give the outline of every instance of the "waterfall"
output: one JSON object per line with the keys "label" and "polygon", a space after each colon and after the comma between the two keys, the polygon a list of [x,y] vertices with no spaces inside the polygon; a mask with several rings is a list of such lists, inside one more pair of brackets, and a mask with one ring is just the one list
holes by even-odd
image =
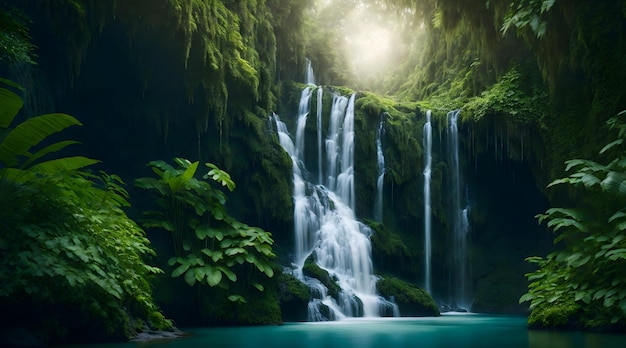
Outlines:
{"label": "waterfall", "polygon": [[314,74],[311,61],[307,58],[306,59],[306,68],[305,83],[308,85],[315,85],[315,81]]}
{"label": "waterfall", "polygon": [[431,110],[426,111],[426,121],[423,130],[423,144],[425,151],[425,168],[423,173],[424,179],[424,186],[423,190],[424,198],[424,253],[425,257],[424,266],[424,289],[431,294],[431,210],[430,185],[431,181],[432,161],[432,135],[431,114]]}
{"label": "waterfall", "polygon": [[374,216],[376,222],[383,223],[383,187],[385,168],[385,162],[384,155],[382,147],[382,140],[384,133],[384,127],[385,113],[381,114],[381,120],[377,132],[376,142],[377,152],[378,175],[377,180],[377,193],[375,205]]}
{"label": "waterfall", "polygon": [[296,156],[300,161],[304,162],[304,138],[305,140],[304,134],[307,118],[310,111],[310,101],[312,93],[312,88],[307,86],[303,89],[301,93],[301,97],[299,105],[297,122],[296,137]]}
{"label": "waterfall", "polygon": [[354,106],[355,94],[352,94],[348,101],[347,108],[344,115],[343,123],[341,128],[342,142],[340,149],[340,163],[339,163],[341,170],[336,180],[337,185],[335,192],[343,202],[347,204],[350,209],[354,212],[355,208],[354,177]]}
{"label": "waterfall", "polygon": [[453,234],[452,239],[452,264],[451,285],[453,293],[453,297],[451,302],[452,308],[459,309],[468,309],[467,288],[468,267],[467,258],[467,236],[469,229],[468,212],[468,208],[461,208],[461,203],[462,199],[459,154],[459,144],[457,122],[460,110],[455,110],[448,113],[449,123],[449,132],[448,136],[450,157],[451,183],[451,206]]}
{"label": "waterfall", "polygon": [[[363,316],[398,315],[397,306],[376,294],[376,277],[373,273],[370,237],[372,231],[356,219],[354,212],[354,94],[349,97],[334,95],[326,140],[326,186],[321,184],[315,185],[307,180],[302,155],[304,151],[304,130],[311,92],[310,85],[302,92],[296,132],[296,143],[292,142],[286,127],[277,114],[271,115],[276,124],[281,144],[293,161],[294,205],[294,229],[296,243],[295,262],[297,269],[294,274],[310,288],[312,299],[309,304],[309,320],[314,321],[340,319],[346,317]],[[328,289],[316,279],[307,277],[302,274],[302,268],[309,255],[313,255],[318,266],[327,271],[334,278],[341,289],[339,293],[333,296],[328,296]]]}
{"label": "waterfall", "polygon": [[318,184],[323,184],[322,179],[323,175],[322,160],[323,155],[322,152],[322,120],[323,92],[323,88],[319,87],[317,90],[317,119],[318,153]]}
{"label": "waterfall", "polygon": [[333,95],[328,134],[325,143],[327,165],[326,166],[326,171],[327,175],[326,180],[326,187],[333,192],[336,188],[336,182],[338,174],[338,170],[337,166],[340,159],[339,154],[339,140],[340,130],[348,100],[345,96]]}

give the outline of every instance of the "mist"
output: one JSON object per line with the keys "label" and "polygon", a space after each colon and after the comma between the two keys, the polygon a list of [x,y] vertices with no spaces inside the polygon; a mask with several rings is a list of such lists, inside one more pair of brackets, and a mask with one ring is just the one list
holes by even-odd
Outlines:
{"label": "mist", "polygon": [[345,60],[345,67],[349,83],[355,87],[366,89],[377,89],[390,74],[403,63],[419,41],[417,38],[423,34],[423,29],[419,26],[415,26],[415,14],[408,9],[391,6],[378,0],[317,0],[315,7],[315,25],[324,27],[323,32],[333,32],[333,46]]}

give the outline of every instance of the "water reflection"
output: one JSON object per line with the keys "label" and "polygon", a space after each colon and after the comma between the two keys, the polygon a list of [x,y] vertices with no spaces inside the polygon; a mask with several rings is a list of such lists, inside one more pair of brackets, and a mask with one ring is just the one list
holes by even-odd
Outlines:
{"label": "water reflection", "polygon": [[135,348],[139,347],[162,348],[193,348],[197,347],[262,348],[266,347],[281,348],[377,348],[408,347],[431,348],[463,347],[478,348],[567,348],[626,347],[626,335],[612,335],[572,332],[554,332],[527,330],[525,317],[467,314],[463,315],[446,315],[435,318],[398,318],[352,319],[333,322],[303,323],[287,323],[281,326],[238,327],[189,329],[191,336],[174,340],[145,343],[135,343],[67,346],[74,348]]}
{"label": "water reflection", "polygon": [[528,330],[529,343],[529,347],[564,348],[595,348],[622,347],[626,347],[626,336],[622,335],[601,334],[577,332],[559,332],[536,330]]}

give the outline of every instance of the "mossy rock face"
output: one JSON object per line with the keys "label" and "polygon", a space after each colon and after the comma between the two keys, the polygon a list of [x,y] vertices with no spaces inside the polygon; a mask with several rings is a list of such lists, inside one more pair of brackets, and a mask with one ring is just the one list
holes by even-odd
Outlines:
{"label": "mossy rock face", "polygon": [[390,277],[381,278],[377,283],[377,289],[380,295],[388,299],[392,297],[399,308],[401,316],[439,316],[440,312],[433,298],[424,290],[418,286],[396,278]]}
{"label": "mossy rock face", "polygon": [[291,274],[283,273],[278,275],[277,281],[278,283],[278,294],[281,310],[283,321],[305,321],[307,318],[307,311],[310,294],[308,287]]}
{"label": "mossy rock face", "polygon": [[320,303],[319,306],[319,311],[323,321],[327,321],[335,319],[334,318],[334,314],[331,310],[326,304]]}
{"label": "mossy rock face", "polygon": [[391,273],[396,276],[408,278],[417,275],[417,270],[416,265],[418,264],[417,255],[413,249],[406,244],[414,242],[408,239],[414,236],[408,236],[402,235],[382,224],[369,220],[364,221],[374,232],[371,237],[372,249],[372,259],[376,268],[374,272],[387,273]]}
{"label": "mossy rock face", "polygon": [[314,257],[312,253],[305,261],[302,271],[304,275],[313,278],[318,279],[328,290],[328,295],[329,295],[336,299],[339,292],[341,292],[341,287],[337,283],[337,279],[329,274],[329,272],[325,270],[320,267],[314,262]]}

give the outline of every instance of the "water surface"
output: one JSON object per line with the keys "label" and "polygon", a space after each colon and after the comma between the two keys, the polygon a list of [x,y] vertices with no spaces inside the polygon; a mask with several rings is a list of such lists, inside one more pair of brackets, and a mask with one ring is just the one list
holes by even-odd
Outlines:
{"label": "water surface", "polygon": [[412,347],[426,348],[435,347],[464,347],[489,348],[493,347],[514,348],[519,347],[576,348],[593,347],[626,347],[626,335],[615,335],[573,332],[552,332],[527,330],[525,317],[468,314],[462,315],[447,314],[436,318],[397,318],[351,319],[333,322],[299,323],[287,323],[281,326],[209,328],[186,329],[190,336],[177,339],[139,343],[135,342],[114,344],[70,346],[76,348],[82,347],[97,348],[153,348],[232,347],[323,348]]}

